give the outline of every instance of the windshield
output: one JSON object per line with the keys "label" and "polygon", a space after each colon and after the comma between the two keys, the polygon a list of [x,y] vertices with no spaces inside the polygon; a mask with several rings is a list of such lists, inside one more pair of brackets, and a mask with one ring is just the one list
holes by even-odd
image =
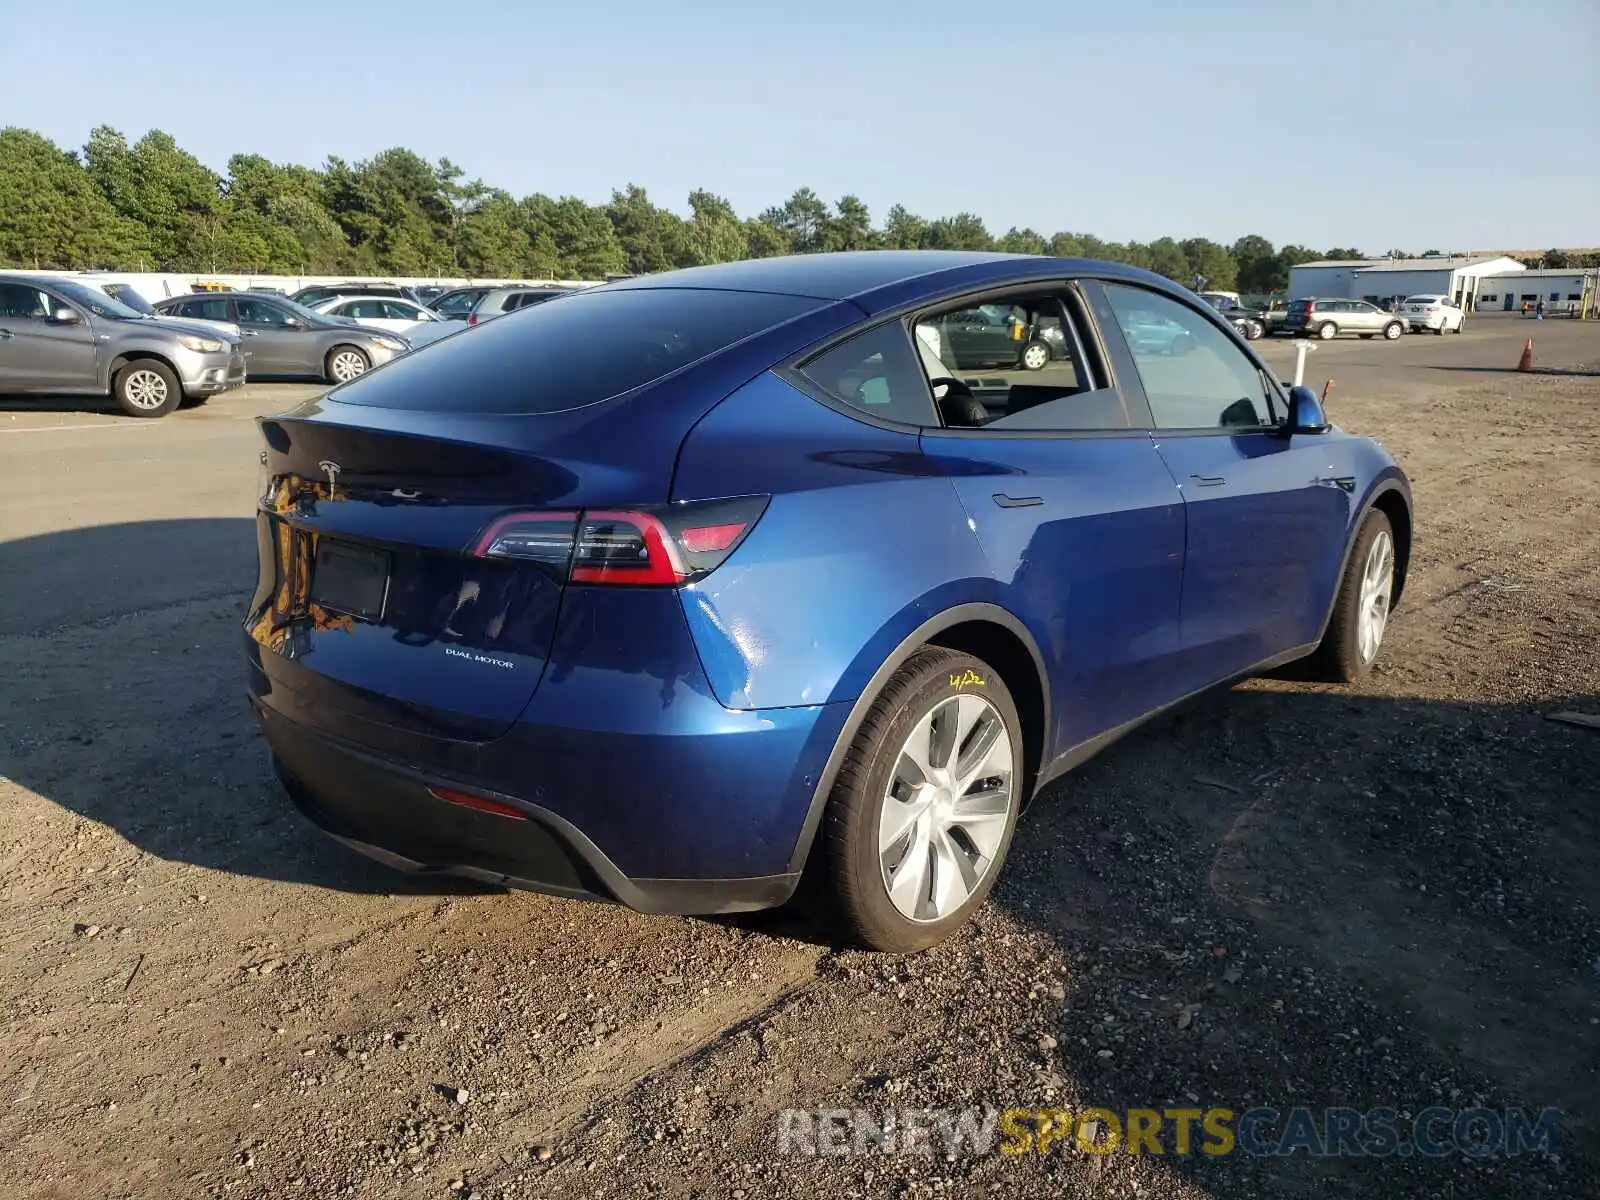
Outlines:
{"label": "windshield", "polygon": [[1419,295],[1408,297],[1405,302],[1409,304],[1434,304],[1438,303],[1442,300],[1442,296],[1430,295]]}
{"label": "windshield", "polygon": [[109,283],[100,286],[108,295],[130,308],[146,316],[155,315],[154,307],[141,295],[127,284],[117,283]]}
{"label": "windshield", "polygon": [[143,313],[109,296],[104,292],[75,281],[61,281],[53,280],[49,283],[57,291],[75,304],[86,308],[95,315],[119,319],[142,319]]}

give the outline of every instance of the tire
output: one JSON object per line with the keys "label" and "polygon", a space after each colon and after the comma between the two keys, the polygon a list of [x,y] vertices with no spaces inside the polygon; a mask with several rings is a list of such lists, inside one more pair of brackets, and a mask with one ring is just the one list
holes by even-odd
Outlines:
{"label": "tire", "polygon": [[1447,331],[1445,324],[1441,323],[1441,325],[1434,329],[1435,336],[1444,336]]}
{"label": "tire", "polygon": [[112,395],[123,412],[133,417],[146,418],[162,417],[176,410],[183,401],[183,393],[176,375],[167,365],[155,359],[135,359],[120,367],[113,378]]}
{"label": "tire", "polygon": [[325,378],[329,383],[340,384],[358,377],[371,368],[371,361],[367,354],[358,347],[342,343],[331,348],[325,359]]}
{"label": "tire", "polygon": [[[900,954],[918,952],[941,942],[966,923],[982,903],[1003,866],[1024,796],[1023,742],[1016,707],[998,673],[974,656],[929,646],[906,660],[875,700],[846,755],[829,798],[819,839],[821,886],[849,941],[870,949]],[[960,742],[981,728],[992,736],[990,748],[970,769],[981,774],[952,778],[942,772],[959,759]],[[988,802],[966,808],[972,823],[941,822],[941,815],[960,813],[959,799],[982,795]],[[933,769],[919,786],[906,777],[923,772],[909,753],[917,750]],[[939,893],[944,884],[954,885],[941,904]],[[891,880],[903,885],[892,894]]]}
{"label": "tire", "polygon": [[1266,330],[1262,323],[1254,321],[1250,321],[1246,323],[1245,336],[1247,340],[1251,341],[1258,340],[1265,336]]}
{"label": "tire", "polygon": [[1041,370],[1051,362],[1052,354],[1049,344],[1037,338],[1025,345],[1019,356],[1019,363],[1025,370],[1032,371]]}
{"label": "tire", "polygon": [[[1323,641],[1309,659],[1314,677],[1328,682],[1353,683],[1369,674],[1386,630],[1393,593],[1396,557],[1393,531],[1387,515],[1374,508],[1364,518],[1348,560]],[[1379,593],[1366,587],[1369,572],[1383,569],[1374,567],[1375,547],[1385,547],[1376,553],[1380,559],[1387,554],[1387,575],[1381,589],[1381,613],[1368,614],[1376,617],[1376,640],[1363,640],[1372,630],[1370,623],[1363,623],[1363,605],[1373,605]]]}
{"label": "tire", "polygon": [[1404,327],[1400,321],[1394,321],[1387,324],[1383,330],[1383,335],[1386,340],[1398,340],[1404,332]]}
{"label": "tire", "polygon": [[1318,328],[1317,333],[1318,337],[1322,340],[1331,340],[1337,336],[1338,330],[1336,325],[1330,321],[1322,323]]}

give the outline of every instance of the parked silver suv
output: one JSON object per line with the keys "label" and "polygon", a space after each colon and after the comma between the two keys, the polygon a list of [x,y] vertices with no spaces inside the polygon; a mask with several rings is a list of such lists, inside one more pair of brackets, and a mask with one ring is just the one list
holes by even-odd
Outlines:
{"label": "parked silver suv", "polygon": [[1329,340],[1343,334],[1352,334],[1368,339],[1381,334],[1386,340],[1395,340],[1407,331],[1407,325],[1403,319],[1362,300],[1307,298],[1290,302],[1282,328],[1289,332]]}
{"label": "parked silver suv", "polygon": [[239,338],[205,324],[147,316],[76,280],[0,274],[0,393],[109,394],[128,415],[159,418],[176,409],[185,397],[196,402],[245,382],[247,361]]}

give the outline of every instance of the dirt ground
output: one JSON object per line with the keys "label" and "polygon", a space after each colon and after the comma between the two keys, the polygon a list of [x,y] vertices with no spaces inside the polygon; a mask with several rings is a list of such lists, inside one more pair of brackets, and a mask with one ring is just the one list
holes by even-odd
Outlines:
{"label": "dirt ground", "polygon": [[[296,818],[274,788],[243,701],[237,623],[253,579],[254,413],[281,410],[309,388],[256,385],[160,422],[131,422],[91,406],[0,402],[0,1173],[8,1195],[35,1198],[773,1196],[1499,1197],[1600,1195],[1600,731],[1547,721],[1547,713],[1600,707],[1600,325],[1486,318],[1461,337],[1320,346],[1308,369],[1342,426],[1383,439],[1413,476],[1418,518],[1411,578],[1374,677],[1356,690],[1261,679],[1206,698],[1115,746],[1048,791],[1026,815],[1001,886],[973,926],[946,946],[910,960],[839,951],[807,920],[782,913],[719,921],[641,917],[619,908],[406,879],[354,857]],[[792,1157],[777,1153],[781,1109],[1022,1107],[1392,1107],[1408,1118],[1431,1106],[1562,1110],[1561,1153],[1360,1159],[1105,1155]],[[1530,331],[1546,374],[1507,374]]]}

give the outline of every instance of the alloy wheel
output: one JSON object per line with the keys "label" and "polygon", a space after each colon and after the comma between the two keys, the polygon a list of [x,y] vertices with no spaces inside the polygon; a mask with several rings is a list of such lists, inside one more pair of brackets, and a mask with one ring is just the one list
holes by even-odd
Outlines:
{"label": "alloy wheel", "polygon": [[367,368],[365,359],[356,351],[346,350],[338,353],[334,356],[330,366],[330,372],[336,381],[345,382],[364,374]]}
{"label": "alloy wheel", "polygon": [[1049,349],[1043,345],[1037,343],[1027,347],[1023,354],[1023,366],[1029,370],[1039,370],[1046,366],[1049,360]]}
{"label": "alloy wheel", "polygon": [[892,904],[908,920],[926,923],[944,918],[963,906],[992,868],[1005,840],[1015,796],[1016,763],[1010,734],[998,709],[981,695],[961,694],[942,700],[914,725],[900,751],[881,805],[878,845],[881,877]]}
{"label": "alloy wheel", "polygon": [[129,374],[124,382],[124,395],[129,405],[142,410],[153,410],[161,408],[169,399],[169,389],[166,381],[158,372],[147,369],[138,369]]}
{"label": "alloy wheel", "polygon": [[1390,534],[1385,530],[1378,533],[1369,550],[1362,577],[1357,618],[1358,647],[1363,662],[1370,663],[1375,659],[1386,629],[1393,585],[1394,563],[1393,543]]}

